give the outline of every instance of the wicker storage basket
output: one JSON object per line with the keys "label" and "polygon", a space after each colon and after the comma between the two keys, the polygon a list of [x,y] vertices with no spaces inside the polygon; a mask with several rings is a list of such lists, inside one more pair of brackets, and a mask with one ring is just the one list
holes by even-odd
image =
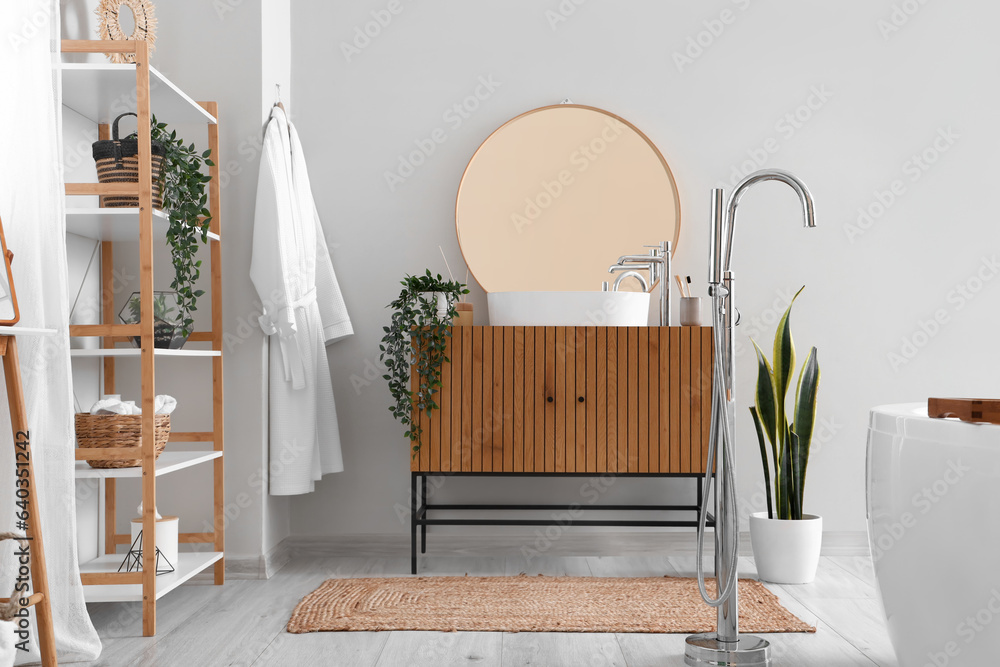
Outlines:
{"label": "wicker storage basket", "polygon": [[[75,425],[78,447],[85,448],[112,448],[141,446],[141,415],[91,415],[87,413],[77,413],[75,417]],[[164,450],[168,440],[170,431],[170,415],[158,415],[154,416],[155,422],[154,448],[157,459]],[[129,459],[127,460],[86,460],[92,468],[128,468],[141,466],[141,459]]]}
{"label": "wicker storage basket", "polygon": [[[119,115],[113,122],[111,140],[100,140],[92,144],[92,151],[97,167],[98,179],[100,183],[139,183],[138,140],[135,138],[119,139],[119,120],[125,116],[138,116],[133,111]],[[162,187],[160,181],[161,170],[165,152],[163,145],[154,141],[151,145],[151,160],[153,183],[153,206],[158,209],[162,208]],[[114,208],[139,207],[139,196],[124,195],[101,195],[100,206]]]}

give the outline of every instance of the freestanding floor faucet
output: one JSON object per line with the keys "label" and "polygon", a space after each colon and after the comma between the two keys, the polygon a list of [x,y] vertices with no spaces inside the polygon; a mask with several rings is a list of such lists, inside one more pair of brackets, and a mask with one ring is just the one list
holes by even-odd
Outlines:
{"label": "freestanding floor faucet", "polygon": [[[736,210],[743,195],[752,186],[762,181],[779,180],[793,188],[801,200],[805,227],[815,227],[812,196],[803,182],[791,174],[780,170],[762,170],[749,175],[736,186],[723,210],[724,190],[712,190],[712,229],[709,288],[712,299],[714,356],[711,429],[698,532],[698,584],[704,602],[718,609],[717,632],[692,635],[686,639],[685,664],[695,666],[717,666],[764,667],[770,665],[770,646],[766,640],[752,635],[740,635],[738,617],[738,579],[737,566],[739,531],[736,496],[735,473],[734,326],[740,322],[733,297],[734,275],[730,269]],[[703,562],[704,536],[713,480],[713,468],[719,481],[716,494],[715,563],[717,597],[711,598],[706,589]]]}

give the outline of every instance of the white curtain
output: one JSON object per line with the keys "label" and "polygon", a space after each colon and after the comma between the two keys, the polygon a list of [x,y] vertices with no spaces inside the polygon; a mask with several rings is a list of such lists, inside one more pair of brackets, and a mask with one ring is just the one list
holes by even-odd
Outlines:
{"label": "white curtain", "polygon": [[[63,183],[61,164],[61,107],[52,66],[59,42],[59,0],[20,0],[4,3],[0,13],[0,83],[5,94],[0,109],[0,213],[8,247],[14,254],[13,275],[21,316],[20,326],[56,328],[57,337],[19,337],[18,341],[35,468],[48,573],[60,661],[95,659],[101,652],[101,643],[87,613],[79,576],[76,533],[71,374],[69,353],[67,275]],[[0,531],[14,528],[13,445],[5,394],[0,399]],[[0,546],[0,597],[6,597],[11,589],[12,546]],[[38,662],[37,638],[31,637],[31,655],[19,655],[19,662]]]}

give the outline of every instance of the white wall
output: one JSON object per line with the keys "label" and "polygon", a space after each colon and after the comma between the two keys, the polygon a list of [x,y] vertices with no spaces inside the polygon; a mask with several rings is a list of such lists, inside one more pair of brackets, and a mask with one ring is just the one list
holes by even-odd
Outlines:
{"label": "white wall", "polygon": [[[288,113],[293,113],[291,65],[291,0],[263,0],[261,4],[262,45],[261,72],[261,123],[265,124],[279,92],[281,101]],[[283,496],[270,496],[265,493],[262,497],[263,520],[262,525],[262,550],[267,555],[291,533],[290,498]],[[267,420],[265,419],[260,437],[262,462],[269,461],[267,430]],[[265,388],[260,395],[261,411],[266,414],[267,404],[267,392]],[[239,279],[248,279],[248,271],[244,271]],[[265,369],[261,376],[267,378]]]}
{"label": "white wall", "polygon": [[[684,217],[676,270],[703,283],[707,271],[709,190],[762,166],[787,168],[807,181],[816,197],[819,229],[803,232],[794,195],[780,184],[761,187],[745,199],[737,226],[734,268],[740,280],[739,459],[741,493],[759,507],[760,463],[748,414],[756,370],[746,335],[769,341],[785,296],[806,283],[792,326],[802,351],[816,344],[823,371],[819,410],[822,425],[807,488],[807,509],[825,515],[829,531],[864,531],[865,430],[868,409],[877,404],[924,400],[931,395],[998,395],[997,306],[1000,282],[987,264],[1000,240],[987,199],[997,178],[999,91],[987,81],[998,54],[993,33],[1000,7],[970,0],[945,3],[725,1],[702,3],[591,0],[367,1],[347,3],[296,0],[292,9],[294,115],[307,151],[315,194],[356,334],[328,349],[343,437],[346,472],[325,478],[314,494],[293,500],[293,531],[298,534],[399,533],[407,529],[396,510],[408,502],[408,449],[388,411],[389,393],[372,369],[389,303],[404,273],[445,269],[436,248],[441,243],[454,266],[461,264],[453,220],[454,195],[467,159],[491,131],[518,113],[568,98],[618,113],[643,129],[665,154],[679,183]],[[450,479],[441,492],[453,498],[578,500],[579,482]],[[404,183],[391,192],[383,174],[440,126],[448,137]],[[492,77],[500,86],[458,125],[444,115],[475,90],[479,77]],[[614,496],[659,499],[664,482],[621,482],[612,491]],[[392,19],[348,58],[342,49],[374,18]],[[486,323],[483,293],[474,289],[477,323]],[[874,221],[857,227],[860,207],[873,209]],[[926,344],[905,360],[904,339]],[[960,285],[981,290],[970,300],[960,295]],[[893,12],[895,3],[917,11],[913,16]],[[926,151],[928,164],[924,170],[914,162]],[[948,323],[927,326],[936,313]],[[674,60],[690,48],[690,63]]]}
{"label": "white wall", "polygon": [[[263,381],[265,347],[258,326],[246,326],[260,310],[248,274],[262,119],[273,102],[275,75],[281,84],[284,98],[290,94],[287,18],[288,0],[219,0],[212,2],[157,3],[158,41],[151,63],[194,99],[219,102],[221,151],[217,158],[222,168],[223,281],[225,348],[227,559],[251,563],[289,534],[288,509],[285,501],[273,503],[266,493],[266,392]],[[173,420],[176,430],[208,430],[211,422],[211,369],[209,364],[195,359],[157,365],[157,390],[179,398],[179,408]],[[211,467],[205,466],[157,480],[160,510],[181,516],[182,530],[199,532],[211,529]],[[94,0],[63,0],[63,33],[65,38],[95,38]],[[132,277],[116,294],[119,309],[137,284],[136,245],[117,244],[115,267]],[[82,546],[92,544],[89,532],[95,525],[96,500],[93,491],[78,484]],[[138,503],[138,484],[120,484],[119,531],[128,532],[129,508]],[[168,289],[173,275],[169,255],[163,247],[155,254],[155,289]],[[119,391],[138,396],[138,363],[119,363]],[[208,142],[204,127],[177,127],[181,135],[203,147]],[[75,122],[66,126],[67,153],[78,142],[87,128]],[[196,316],[196,330],[209,328],[209,302],[206,295]],[[77,378],[79,390],[93,392],[96,376]],[[203,282],[208,283],[209,263],[207,249],[203,255]],[[262,53],[270,59],[265,69]]]}

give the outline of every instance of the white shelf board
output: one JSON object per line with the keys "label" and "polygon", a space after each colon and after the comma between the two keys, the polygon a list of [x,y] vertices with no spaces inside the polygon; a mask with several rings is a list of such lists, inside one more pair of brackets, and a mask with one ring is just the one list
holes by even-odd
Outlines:
{"label": "white shelf board", "polygon": [[[139,237],[139,208],[130,208],[71,207],[66,210],[66,232],[96,240],[117,242],[122,241],[136,241]],[[161,209],[153,209],[153,229],[155,238],[164,240],[169,224],[168,214]],[[220,240],[219,235],[209,232],[208,238],[216,241]]]}
{"label": "white shelf board", "polygon": [[[142,354],[140,348],[94,348],[90,349],[70,349],[71,357],[138,357]],[[210,357],[221,356],[221,351],[196,349],[162,349],[156,348],[154,352],[154,357]]]}
{"label": "white shelf board", "polygon": [[[155,476],[159,476],[219,458],[223,455],[223,451],[169,451],[163,452],[156,462],[155,469]],[[76,479],[91,478],[139,478],[142,474],[142,467],[111,469],[99,469],[90,467],[87,461],[75,461],[75,475]]]}
{"label": "white shelf board", "polygon": [[25,327],[17,325],[11,326],[0,326],[0,335],[12,335],[16,336],[23,335],[34,335],[47,336],[56,335],[57,329],[39,328]]}
{"label": "white shelf board", "polygon": [[[156,599],[160,598],[222,558],[223,552],[203,552],[199,553],[183,552],[178,555],[179,563],[175,564],[175,572],[158,575],[156,579]],[[82,586],[86,603],[130,601],[142,601],[142,586],[138,584],[103,584]],[[125,558],[125,553],[103,555],[80,566],[81,573],[101,573],[116,572]]]}
{"label": "white shelf board", "polygon": [[[112,123],[115,117],[135,106],[136,70],[135,64],[90,63],[61,63],[64,105],[96,123]],[[150,65],[150,107],[159,122],[165,122],[172,125],[191,122],[216,123],[216,119],[154,68]]]}

